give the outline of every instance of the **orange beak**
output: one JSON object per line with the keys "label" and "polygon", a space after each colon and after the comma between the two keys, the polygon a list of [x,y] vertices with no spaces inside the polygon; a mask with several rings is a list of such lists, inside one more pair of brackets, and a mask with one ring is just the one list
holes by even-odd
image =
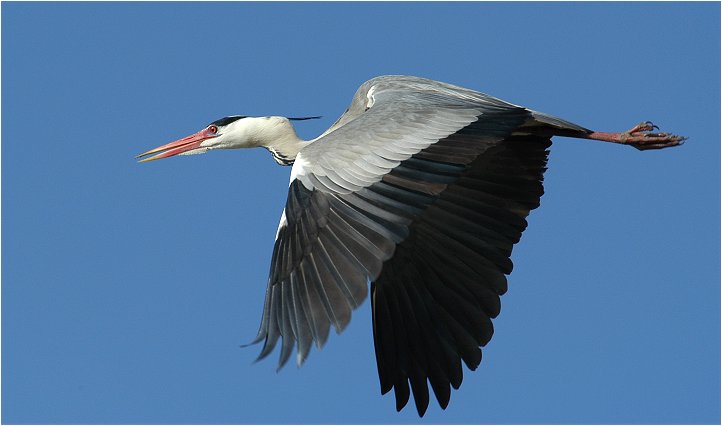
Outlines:
{"label": "orange beak", "polygon": [[[156,160],[173,156],[195,149],[199,148],[202,142],[211,138],[219,136],[207,128],[196,133],[186,137],[153,149],[136,156],[136,158],[147,157],[138,161],[140,162],[144,162]],[[159,154],[149,157],[146,156],[157,153]]]}

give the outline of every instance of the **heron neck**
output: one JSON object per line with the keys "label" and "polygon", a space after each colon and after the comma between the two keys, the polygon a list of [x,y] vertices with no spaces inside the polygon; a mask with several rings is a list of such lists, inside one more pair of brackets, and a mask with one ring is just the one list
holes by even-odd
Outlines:
{"label": "heron neck", "polygon": [[299,152],[311,142],[309,141],[304,141],[298,137],[292,125],[288,122],[288,127],[282,132],[277,133],[274,138],[265,141],[260,145],[267,149],[272,155],[275,161],[280,165],[289,166],[293,164]]}
{"label": "heron neck", "polygon": [[239,139],[243,140],[246,147],[264,147],[272,154],[275,161],[281,165],[292,165],[301,149],[306,146],[309,142],[301,140],[297,135],[293,126],[287,118],[278,116],[271,117],[261,117],[247,118],[243,120],[241,129],[242,135]]}

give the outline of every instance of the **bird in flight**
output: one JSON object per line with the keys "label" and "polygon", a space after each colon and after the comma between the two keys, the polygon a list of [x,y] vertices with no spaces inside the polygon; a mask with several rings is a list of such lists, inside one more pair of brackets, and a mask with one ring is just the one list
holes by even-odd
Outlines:
{"label": "bird in flight", "polygon": [[279,369],[289,360],[295,346],[297,366],[303,363],[314,343],[318,349],[326,343],[331,325],[339,334],[349,323],[352,311],[365,301],[370,283],[374,344],[382,395],[394,389],[397,411],[403,409],[412,393],[419,416],[423,416],[429,404],[429,384],[442,410],[448,405],[452,388],[458,389],[462,382],[462,362],[473,372],[481,362],[481,350],[494,334],[492,320],[500,313],[500,298],[507,290],[507,276],[512,272],[511,252],[527,225],[528,212],[539,206],[551,137],[561,136],[629,145],[640,150],[660,149],[680,145],[687,138],[660,132],[651,122],[643,122],[624,132],[596,132],[550,115],[515,105],[479,92],[432,80],[409,76],[380,76],[361,84],[346,112],[318,138],[307,141],[298,138],[291,121],[311,118],[229,116],[213,122],[197,133],[143,153],[140,162],[219,149],[266,147],[278,164],[292,167],[287,200],[276,235],[260,328],[254,343],[264,342],[259,359],[268,356],[281,338]]}

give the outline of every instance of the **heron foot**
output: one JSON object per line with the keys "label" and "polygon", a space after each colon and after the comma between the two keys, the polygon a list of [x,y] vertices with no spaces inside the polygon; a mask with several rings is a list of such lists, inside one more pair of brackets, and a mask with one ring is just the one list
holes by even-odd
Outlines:
{"label": "heron foot", "polygon": [[616,133],[596,132],[591,133],[587,137],[591,139],[617,143],[631,146],[639,150],[661,149],[676,146],[682,145],[688,137],[676,135],[668,133],[652,132],[660,128],[648,120],[637,125],[625,132]]}
{"label": "heron foot", "polygon": [[661,149],[669,147],[682,145],[687,137],[675,135],[667,133],[653,133],[652,131],[655,129],[659,130],[659,127],[655,125],[652,122],[648,121],[639,124],[626,132],[621,133],[620,138],[620,143],[626,144],[630,145],[639,150]]}

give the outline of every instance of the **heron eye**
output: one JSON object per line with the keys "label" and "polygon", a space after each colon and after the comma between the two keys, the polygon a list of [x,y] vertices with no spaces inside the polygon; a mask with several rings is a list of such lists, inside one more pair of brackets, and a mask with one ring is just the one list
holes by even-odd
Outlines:
{"label": "heron eye", "polygon": [[212,125],[208,127],[208,132],[212,134],[216,134],[218,129],[217,126],[213,125]]}

